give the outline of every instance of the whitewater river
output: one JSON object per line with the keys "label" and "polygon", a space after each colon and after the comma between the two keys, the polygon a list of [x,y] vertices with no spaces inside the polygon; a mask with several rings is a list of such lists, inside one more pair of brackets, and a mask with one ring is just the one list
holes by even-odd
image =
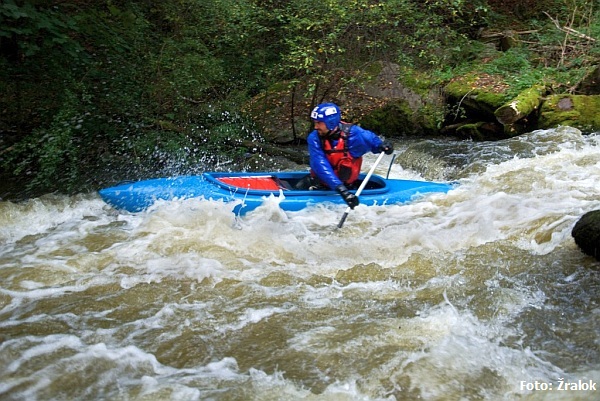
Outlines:
{"label": "whitewater river", "polygon": [[[120,213],[104,204],[95,193],[69,197],[53,195],[20,203],[0,201],[0,400],[596,400],[600,399],[600,262],[582,253],[571,238],[572,227],[585,212],[600,208],[600,135],[583,135],[575,129],[561,128],[490,143],[419,140],[399,141],[390,177],[458,182],[449,194],[429,196],[411,204],[355,208],[340,231],[334,229],[346,207],[321,206],[284,214],[274,198],[243,218],[234,216],[230,205],[199,199],[159,204],[140,214]],[[389,155],[378,169],[380,176],[388,173]],[[376,156],[370,155],[363,166],[368,169]]]}

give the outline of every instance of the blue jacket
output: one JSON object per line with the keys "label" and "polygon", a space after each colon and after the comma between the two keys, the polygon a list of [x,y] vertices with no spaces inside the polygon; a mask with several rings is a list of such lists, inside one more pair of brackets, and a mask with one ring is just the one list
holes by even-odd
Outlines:
{"label": "blue jacket", "polygon": [[[332,166],[327,159],[326,155],[322,147],[320,138],[317,131],[313,130],[307,138],[311,169],[316,175],[319,180],[326,184],[329,188],[334,189],[343,183],[335,174]],[[369,152],[378,153],[382,150],[380,148],[383,142],[376,134],[357,125],[352,125],[349,132],[347,142],[348,149],[351,156],[356,158],[360,157]]]}

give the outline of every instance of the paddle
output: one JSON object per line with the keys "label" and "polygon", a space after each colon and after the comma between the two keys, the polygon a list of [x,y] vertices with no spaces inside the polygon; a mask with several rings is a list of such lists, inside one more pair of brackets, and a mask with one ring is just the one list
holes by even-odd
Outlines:
{"label": "paddle", "polygon": [[[379,155],[377,159],[365,177],[355,194],[358,197],[362,192],[368,182],[370,178],[373,174],[377,166],[384,156],[383,150]],[[352,208],[348,207],[345,212],[337,226],[338,229],[342,227],[351,209]]]}

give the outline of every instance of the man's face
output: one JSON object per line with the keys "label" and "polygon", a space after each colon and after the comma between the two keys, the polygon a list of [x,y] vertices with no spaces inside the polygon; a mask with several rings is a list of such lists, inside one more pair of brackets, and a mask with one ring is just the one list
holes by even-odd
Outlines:
{"label": "man's face", "polygon": [[314,129],[318,132],[319,136],[324,136],[328,134],[329,130],[326,126],[325,122],[319,121],[314,121]]}

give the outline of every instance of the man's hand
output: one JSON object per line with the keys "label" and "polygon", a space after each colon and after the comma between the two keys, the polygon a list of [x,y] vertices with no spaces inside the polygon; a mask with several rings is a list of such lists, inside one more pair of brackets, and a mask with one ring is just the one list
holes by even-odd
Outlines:
{"label": "man's hand", "polygon": [[344,200],[348,205],[351,209],[359,205],[359,198],[354,194],[349,192],[347,188],[342,184],[337,187],[336,186],[336,191],[341,195]]}
{"label": "man's hand", "polygon": [[393,144],[390,142],[386,141],[382,143],[379,148],[379,152],[383,152],[387,155],[389,155],[393,153]]}

